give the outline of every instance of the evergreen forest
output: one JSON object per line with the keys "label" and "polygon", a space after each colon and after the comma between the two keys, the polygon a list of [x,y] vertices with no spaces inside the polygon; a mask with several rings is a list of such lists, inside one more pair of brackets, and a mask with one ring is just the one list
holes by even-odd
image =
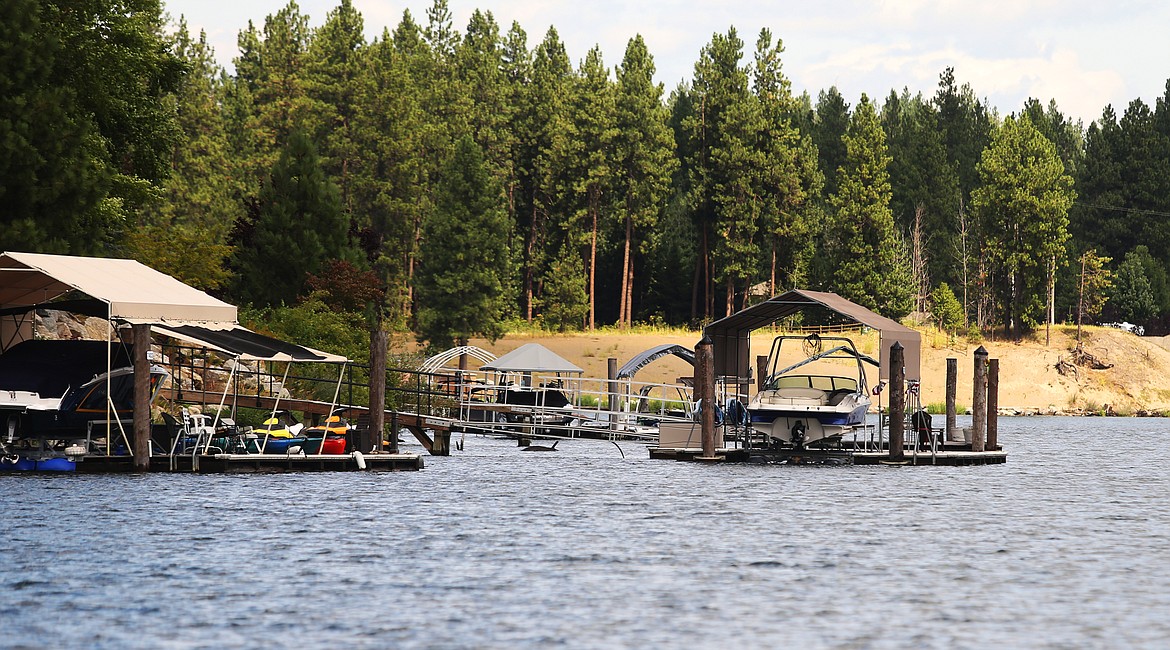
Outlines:
{"label": "evergreen forest", "polygon": [[444,0],[366,40],[363,16],[344,0],[317,25],[294,2],[238,32],[239,53],[230,72],[219,66],[207,40],[155,0],[6,0],[0,8],[0,249],[133,258],[245,308],[246,315],[327,350],[338,347],[294,329],[339,322],[411,333],[436,348],[526,325],[561,331],[654,324],[698,326],[792,287],[832,291],[895,319],[915,315],[952,331],[997,330],[1013,337],[1058,322],[1128,321],[1165,334],[1170,314],[1170,83],[1155,105],[1106,106],[1088,126],[1063,115],[1055,99],[1033,99],[1003,115],[946,67],[932,96],[894,89],[884,97],[843,97],[836,88],[796,95],[784,74],[784,46],[778,34],[714,33],[695,58],[692,80],[669,89],[654,81],[655,59],[640,35],[632,35],[624,52],[590,51],[573,61],[554,27],[538,35],[479,10],[458,26]]}

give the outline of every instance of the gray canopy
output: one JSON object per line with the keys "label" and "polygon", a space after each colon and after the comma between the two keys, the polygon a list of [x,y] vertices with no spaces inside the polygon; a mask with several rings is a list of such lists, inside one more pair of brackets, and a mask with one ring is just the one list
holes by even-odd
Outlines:
{"label": "gray canopy", "polygon": [[584,373],[583,369],[566,360],[540,344],[531,343],[522,346],[479,368],[484,371],[507,372]]}

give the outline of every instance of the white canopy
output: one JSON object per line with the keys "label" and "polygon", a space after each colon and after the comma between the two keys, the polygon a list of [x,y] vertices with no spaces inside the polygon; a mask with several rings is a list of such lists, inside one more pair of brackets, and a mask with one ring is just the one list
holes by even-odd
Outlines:
{"label": "white canopy", "polygon": [[46,302],[74,290],[78,291],[108,304],[110,318],[131,322],[237,323],[237,308],[134,260],[68,256],[14,252],[0,253],[0,308],[27,306]]}
{"label": "white canopy", "polygon": [[516,349],[481,367],[479,370],[501,372],[540,372],[563,373],[584,373],[583,369],[566,360],[540,344],[530,343]]}

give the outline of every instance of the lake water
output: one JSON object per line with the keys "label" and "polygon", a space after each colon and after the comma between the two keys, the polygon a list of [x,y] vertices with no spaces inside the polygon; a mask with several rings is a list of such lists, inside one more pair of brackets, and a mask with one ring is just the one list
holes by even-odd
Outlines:
{"label": "lake water", "polygon": [[510,442],[474,437],[448,459],[427,457],[423,472],[218,476],[5,476],[0,479],[0,647],[79,648],[367,647],[372,648],[764,648],[1165,647],[1170,640],[1170,472],[1167,419],[1002,418],[1000,438],[1010,456],[1006,465],[950,468],[711,465],[649,460],[643,446],[589,441],[561,442],[556,453],[522,453]]}

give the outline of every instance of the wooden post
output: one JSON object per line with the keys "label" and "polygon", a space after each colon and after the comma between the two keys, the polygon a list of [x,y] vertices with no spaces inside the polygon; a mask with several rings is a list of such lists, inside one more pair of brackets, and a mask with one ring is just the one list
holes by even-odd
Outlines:
{"label": "wooden post", "polygon": [[890,433],[889,444],[889,459],[895,461],[902,460],[904,453],[905,401],[905,378],[904,349],[900,342],[896,341],[890,348],[890,377],[889,420]]}
{"label": "wooden post", "polygon": [[618,427],[618,421],[617,412],[619,408],[618,391],[616,379],[618,367],[616,358],[611,357],[607,359],[607,389],[608,393],[607,400],[607,409],[609,412],[609,430],[616,431]]}
{"label": "wooden post", "polygon": [[434,435],[432,448],[430,452],[432,456],[450,456],[450,438],[451,434],[450,430],[435,430]]}
{"label": "wooden post", "polygon": [[974,452],[985,452],[985,442],[987,411],[987,381],[988,351],[981,345],[974,353],[974,368],[972,410],[973,415],[972,422],[972,432],[971,447]]}
{"label": "wooden post", "polygon": [[399,433],[399,425],[398,414],[396,410],[391,411],[390,426],[391,429],[389,441],[389,452],[393,454],[399,454],[399,443],[398,439]]}
{"label": "wooden post", "polygon": [[947,358],[946,363],[946,425],[945,440],[949,442],[958,441],[960,434],[957,428],[957,408],[956,401],[958,374],[958,358]]}
{"label": "wooden post", "polygon": [[379,319],[379,323],[375,327],[371,333],[369,392],[370,417],[369,422],[369,433],[371,440],[365,444],[370,446],[360,449],[363,453],[371,451],[381,452],[383,448],[383,435],[385,428],[386,375],[388,336]]}
{"label": "wooden post", "polygon": [[[132,361],[134,377],[133,396],[134,409],[133,414],[133,455],[135,471],[144,472],[150,470],[150,434],[151,424],[150,381],[150,367],[148,356],[151,344],[150,333],[151,329],[149,324],[133,324],[132,329]],[[115,412],[114,419],[118,417]]]}
{"label": "wooden post", "polygon": [[702,448],[702,459],[714,459],[716,445],[715,410],[715,382],[714,371],[713,342],[709,336],[704,335],[703,339],[695,346],[695,396],[701,401],[700,420]]}
{"label": "wooden post", "polygon": [[990,359],[988,367],[987,414],[987,420],[986,449],[990,451],[996,451],[998,447],[998,400],[999,378],[999,359]]}
{"label": "wooden post", "polygon": [[756,359],[757,381],[757,392],[760,392],[764,390],[766,385],[768,368],[768,357],[765,355],[757,355]]}

